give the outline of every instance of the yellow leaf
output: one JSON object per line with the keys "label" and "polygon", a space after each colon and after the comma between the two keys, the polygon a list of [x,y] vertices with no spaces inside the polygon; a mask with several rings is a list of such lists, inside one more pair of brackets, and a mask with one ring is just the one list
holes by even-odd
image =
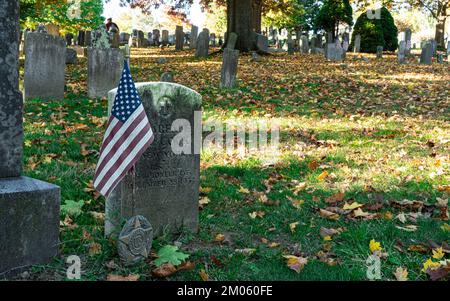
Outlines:
{"label": "yellow leaf", "polygon": [[295,223],[291,223],[289,226],[291,232],[294,233],[296,228],[299,223],[300,222],[293,222]]}
{"label": "yellow leaf", "polygon": [[239,188],[238,192],[246,194],[249,194],[250,192],[248,189],[241,186],[240,185],[240,190]]}
{"label": "yellow leaf", "polygon": [[323,171],[318,177],[317,175],[317,180],[320,181],[321,181],[325,180],[328,176],[329,175],[327,171]]}
{"label": "yellow leaf", "polygon": [[299,257],[291,255],[282,256],[287,259],[287,266],[298,273],[301,271],[308,262],[308,259],[303,257]]}
{"label": "yellow leaf", "polygon": [[444,248],[440,247],[436,249],[431,250],[433,255],[431,256],[435,259],[439,259],[438,260],[443,258],[445,255],[443,251],[443,249]]}
{"label": "yellow leaf", "polygon": [[394,277],[395,276],[397,281],[408,281],[408,273],[407,268],[398,267],[394,273]]}
{"label": "yellow leaf", "polygon": [[366,212],[365,212],[360,208],[359,208],[355,210],[354,209],[353,214],[355,218],[358,217],[366,217],[370,215],[370,213]]}
{"label": "yellow leaf", "polygon": [[364,205],[357,203],[359,202],[354,202],[351,204],[345,203],[343,207],[344,210],[353,210],[361,207]]}
{"label": "yellow leaf", "polygon": [[210,202],[210,199],[207,197],[202,197],[201,199],[200,197],[199,203],[199,207],[202,208]]}
{"label": "yellow leaf", "polygon": [[369,244],[369,246],[371,253],[374,253],[376,251],[380,251],[382,250],[381,243],[376,241],[373,239],[372,239]]}
{"label": "yellow leaf", "polygon": [[340,216],[336,213],[323,209],[320,209],[320,215],[323,217],[333,220],[339,220]]}
{"label": "yellow leaf", "polygon": [[203,268],[199,273],[200,276],[203,281],[209,281],[209,276],[205,271]]}
{"label": "yellow leaf", "polygon": [[332,239],[333,238],[329,235],[325,236],[323,238],[324,241],[331,241]]}
{"label": "yellow leaf", "polygon": [[32,145],[32,141],[28,140],[26,140],[25,139],[24,144],[26,147],[31,147]]}
{"label": "yellow leaf", "polygon": [[426,272],[429,269],[433,270],[439,268],[441,263],[435,262],[434,263],[430,257],[426,262],[423,263],[423,267],[422,272]]}
{"label": "yellow leaf", "polygon": [[220,242],[224,241],[225,239],[225,235],[221,234],[217,234],[215,238],[215,241]]}
{"label": "yellow leaf", "polygon": [[450,225],[446,223],[442,225],[441,228],[442,230],[446,232],[450,232]]}

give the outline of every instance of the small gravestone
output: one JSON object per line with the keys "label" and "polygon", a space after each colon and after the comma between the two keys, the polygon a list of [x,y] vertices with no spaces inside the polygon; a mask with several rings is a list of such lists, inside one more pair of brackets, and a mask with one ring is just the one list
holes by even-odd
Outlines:
{"label": "small gravestone", "polygon": [[77,54],[76,50],[75,50],[71,48],[67,48],[66,51],[66,64],[77,64],[78,61]]}
{"label": "small gravestone", "polygon": [[169,44],[169,32],[166,30],[162,30],[162,42],[161,42],[163,46],[168,46]]}
{"label": "small gravestone", "polygon": [[197,45],[195,56],[198,58],[207,57],[209,53],[209,30],[205,28],[198,36]]}
{"label": "small gravestone", "polygon": [[154,29],[153,32],[153,38],[154,46],[159,46],[160,40],[160,30],[158,29]]}
{"label": "small gravestone", "polygon": [[190,41],[190,46],[189,44],[190,49],[196,49],[198,36],[198,27],[194,25],[193,24],[191,28]]}
{"label": "small gravestone", "polygon": [[122,72],[124,59],[124,55],[121,49],[111,48],[96,48],[90,47],[88,50],[88,96],[91,98],[107,97],[107,92],[116,87],[120,79]]}
{"label": "small gravestone", "polygon": [[398,50],[397,55],[397,60],[398,64],[405,64],[406,62],[406,42],[404,41],[400,41]]}
{"label": "small gravestone", "polygon": [[142,30],[138,30],[137,33],[137,38],[136,47],[138,48],[142,48],[146,47],[145,36],[144,32]]}
{"label": "small gravestone", "polygon": [[439,64],[443,64],[444,62],[444,57],[442,53],[438,53],[437,56],[437,63]]}
{"label": "small gravestone", "polygon": [[436,40],[433,39],[428,42],[431,43],[432,47],[432,56],[436,56],[437,50],[437,44]]}
{"label": "small gravestone", "polygon": [[232,32],[228,34],[227,47],[225,48],[231,49],[235,49],[236,44],[238,37],[238,35],[236,33]]}
{"label": "small gravestone", "polygon": [[433,46],[432,43],[428,42],[427,42],[422,49],[421,55],[420,58],[420,64],[431,65],[432,63],[433,50]]}
{"label": "small gravestone", "polygon": [[300,38],[300,48],[301,54],[308,54],[309,52],[309,44],[308,37],[304,35],[303,34]]}
{"label": "small gravestone", "polygon": [[153,38],[153,34],[152,32],[148,32],[147,34],[148,46],[153,46],[154,44]]}
{"label": "small gravestone", "polygon": [[122,34],[121,32],[119,36],[120,38],[120,45],[123,46],[128,44],[129,43],[130,35],[130,34],[122,32]]}
{"label": "small gravestone", "polygon": [[64,99],[65,76],[66,54],[66,43],[62,38],[43,33],[28,33],[27,36],[25,52],[25,64],[24,81],[25,99],[39,98],[45,100]]}
{"label": "small gravestone", "polygon": [[211,33],[210,36],[210,44],[212,47],[216,47],[216,37],[215,33]]}
{"label": "small gravestone", "polygon": [[354,45],[354,51],[355,53],[359,53],[360,52],[361,44],[361,36],[362,35],[358,34],[355,36]]}
{"label": "small gravestone", "polygon": [[269,51],[269,42],[267,37],[263,35],[259,34],[256,33],[256,44],[257,50],[264,53],[268,53]]}
{"label": "small gravestone", "polygon": [[377,46],[376,55],[377,58],[380,59],[383,57],[383,46]]}
{"label": "small gravestone", "polygon": [[85,35],[84,38],[85,38],[84,42],[84,46],[88,47],[92,46],[92,32],[90,31],[85,31]]}
{"label": "small gravestone", "polygon": [[411,49],[412,45],[411,42],[412,36],[412,32],[410,28],[406,28],[408,29],[405,29],[405,34],[404,32],[405,40],[405,54],[408,58],[411,54]]}
{"label": "small gravestone", "polygon": [[291,36],[292,35],[288,35],[287,46],[287,51],[289,55],[293,55],[294,53],[294,42]]}
{"label": "small gravestone", "polygon": [[174,82],[174,79],[172,73],[168,72],[164,72],[161,76],[160,81],[163,82]]}
{"label": "small gravestone", "polygon": [[175,48],[178,52],[179,51],[183,50],[184,42],[184,34],[183,27],[181,26],[176,26],[175,39],[176,37]]}
{"label": "small gravestone", "polygon": [[224,49],[223,54],[221,74],[221,88],[234,88],[236,85],[236,78],[238,66],[239,52],[238,50]]}
{"label": "small gravestone", "polygon": [[[163,82],[135,84],[154,132],[154,141],[135,165],[133,173],[126,176],[115,189],[107,199],[105,207],[106,212],[105,229],[106,235],[116,236],[122,222],[136,215],[141,215],[151,222],[155,235],[161,235],[164,231],[175,232],[184,229],[194,232],[198,230],[200,163],[201,125],[201,95],[194,91],[179,84]],[[117,88],[108,93],[110,111],[116,95]],[[180,126],[174,126],[175,119]]]}
{"label": "small gravestone", "polygon": [[85,46],[85,31],[79,31],[77,39],[77,45],[80,46]]}
{"label": "small gravestone", "polygon": [[71,46],[73,42],[74,35],[71,33],[66,33],[65,36],[66,44],[67,46]]}
{"label": "small gravestone", "polygon": [[343,48],[341,47],[339,42],[337,43],[328,43],[326,46],[325,56],[327,60],[332,61],[341,61],[343,60],[344,52]]}
{"label": "small gravestone", "polygon": [[333,36],[334,35],[330,32],[327,32],[326,38],[326,42],[327,44],[334,43]]}
{"label": "small gravestone", "polygon": [[342,44],[342,48],[344,49],[344,52],[347,52],[349,48],[349,41],[346,39],[345,38]]}
{"label": "small gravestone", "polygon": [[[19,87],[19,1],[8,0],[0,3],[0,59],[1,64],[0,71],[0,215],[0,276],[12,276],[19,273],[27,266],[47,264],[58,254],[59,244],[60,202],[60,188],[52,184],[22,176],[23,132],[23,99]],[[59,38],[50,36],[52,41]],[[33,33],[37,35],[46,35],[43,33]],[[61,39],[63,44],[65,50],[65,41]]]}
{"label": "small gravestone", "polygon": [[150,254],[153,240],[153,229],[149,221],[145,217],[138,215],[129,219],[122,229],[118,238],[118,253],[123,263],[127,266],[138,264],[147,258]]}

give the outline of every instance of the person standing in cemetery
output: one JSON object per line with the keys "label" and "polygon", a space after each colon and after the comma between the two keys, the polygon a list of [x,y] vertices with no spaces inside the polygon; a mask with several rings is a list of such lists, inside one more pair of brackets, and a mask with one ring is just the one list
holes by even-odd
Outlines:
{"label": "person standing in cemetery", "polygon": [[113,19],[108,17],[107,22],[105,25],[108,32],[112,31],[119,32],[120,32],[119,26],[111,20]]}

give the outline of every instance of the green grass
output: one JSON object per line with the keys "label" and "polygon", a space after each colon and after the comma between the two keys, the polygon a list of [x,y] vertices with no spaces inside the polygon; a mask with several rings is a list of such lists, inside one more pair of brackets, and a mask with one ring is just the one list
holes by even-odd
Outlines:
{"label": "green grass", "polygon": [[[205,194],[211,201],[200,212],[200,228],[197,234],[184,232],[180,235],[165,234],[154,241],[154,252],[166,244],[177,244],[195,265],[195,270],[179,272],[168,278],[172,280],[200,280],[199,272],[204,269],[213,280],[365,280],[367,268],[365,262],[370,253],[369,242],[372,238],[380,242],[388,257],[382,260],[382,276],[384,280],[394,279],[393,272],[398,267],[407,267],[410,279],[426,280],[428,275],[420,272],[423,262],[431,256],[431,250],[426,254],[408,251],[408,246],[433,241],[439,245],[449,242],[449,234],[440,227],[447,221],[423,216],[416,221],[417,231],[407,232],[395,226],[405,226],[396,219],[383,218],[389,212],[396,216],[400,211],[389,206],[389,201],[408,199],[434,204],[437,198],[447,198],[446,192],[437,189],[448,183],[448,116],[445,106],[445,83],[433,98],[435,104],[431,111],[422,112],[422,107],[399,104],[409,99],[405,84],[394,80],[387,83],[379,79],[386,75],[385,64],[394,64],[394,57],[370,67],[355,62],[349,75],[337,67],[322,74],[325,63],[322,58],[314,57],[314,63],[305,69],[306,60],[298,57],[291,59],[281,55],[268,58],[258,68],[244,56],[240,66],[240,89],[221,91],[217,87],[217,76],[208,77],[206,71],[217,75],[220,70],[219,55],[202,62],[186,56],[177,57],[174,52],[145,51],[149,54],[168,56],[174,73],[181,83],[196,89],[202,94],[204,102],[204,120],[233,120],[238,117],[248,119],[269,114],[268,121],[278,120],[281,125],[281,154],[268,166],[265,154],[259,153],[242,158],[206,151],[202,154],[201,187],[211,189]],[[63,205],[68,200],[83,201],[83,214],[70,217],[71,223],[61,226],[61,254],[50,265],[33,267],[32,279],[65,279],[66,257],[75,253],[82,258],[82,280],[103,280],[110,274],[139,274],[142,280],[150,280],[152,267],[150,260],[132,268],[120,265],[114,241],[104,238],[103,225],[104,199],[95,195],[90,186],[105,125],[98,122],[106,115],[107,101],[87,99],[85,83],[85,58],[81,65],[69,68],[68,92],[64,100],[45,102],[38,100],[28,101],[25,105],[25,130],[24,167],[26,175],[57,184],[61,187]],[[381,217],[371,220],[351,220],[342,215],[337,222],[320,216],[317,209],[328,207],[324,200],[340,191],[345,192],[345,201],[369,204],[382,200],[386,205],[379,211]],[[156,80],[168,67],[155,64],[156,57],[131,58],[136,81]],[[299,274],[288,268],[283,255],[308,256],[308,263]],[[324,241],[319,233],[321,227],[346,229],[330,241]],[[326,249],[337,265],[330,265],[319,260],[317,253]],[[258,193],[265,194],[267,180],[271,187],[266,197],[275,204],[268,205],[258,201]],[[426,95],[428,86],[413,81],[415,95]],[[382,102],[385,89],[401,98]],[[300,182],[306,182],[306,189],[295,195],[292,189]],[[264,211],[265,217],[252,219],[249,214],[255,211]],[[230,239],[223,243],[215,241],[216,234],[223,234]],[[89,251],[93,243],[102,247],[97,255]],[[304,200],[300,208],[295,208],[289,199]],[[436,71],[448,79],[448,65]],[[256,249],[252,255],[240,254],[239,249]],[[324,181],[316,179],[325,169],[329,175]],[[288,67],[273,65],[284,58]],[[295,222],[299,222],[293,233],[288,225]],[[205,81],[197,82],[195,74],[203,75]],[[242,186],[250,190],[249,195],[239,191]],[[112,261],[119,265],[113,269],[106,264]],[[317,169],[308,167],[312,161],[317,161]],[[442,84],[431,82],[436,89]],[[427,146],[428,141],[433,141],[434,147]],[[278,243],[277,247],[270,247],[269,243]],[[430,70],[418,70],[425,75]],[[193,64],[188,70],[184,64]],[[282,69],[284,76],[276,75]],[[367,99],[373,100],[369,107]]]}

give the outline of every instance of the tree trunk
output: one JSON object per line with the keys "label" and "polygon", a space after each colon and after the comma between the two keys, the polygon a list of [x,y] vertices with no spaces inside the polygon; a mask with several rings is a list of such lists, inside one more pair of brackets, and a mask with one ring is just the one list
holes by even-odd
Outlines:
{"label": "tree trunk", "polygon": [[442,47],[445,47],[445,39],[444,35],[445,35],[446,16],[444,15],[445,16],[440,16],[437,21],[435,32],[435,39],[438,45]]}
{"label": "tree trunk", "polygon": [[262,0],[253,0],[253,30],[257,33],[261,34],[262,13]]}
{"label": "tree trunk", "polygon": [[236,49],[242,52],[248,52],[254,50],[255,46],[253,35],[253,0],[227,0],[227,32],[229,33],[233,32],[237,34],[238,38],[236,44]]}

